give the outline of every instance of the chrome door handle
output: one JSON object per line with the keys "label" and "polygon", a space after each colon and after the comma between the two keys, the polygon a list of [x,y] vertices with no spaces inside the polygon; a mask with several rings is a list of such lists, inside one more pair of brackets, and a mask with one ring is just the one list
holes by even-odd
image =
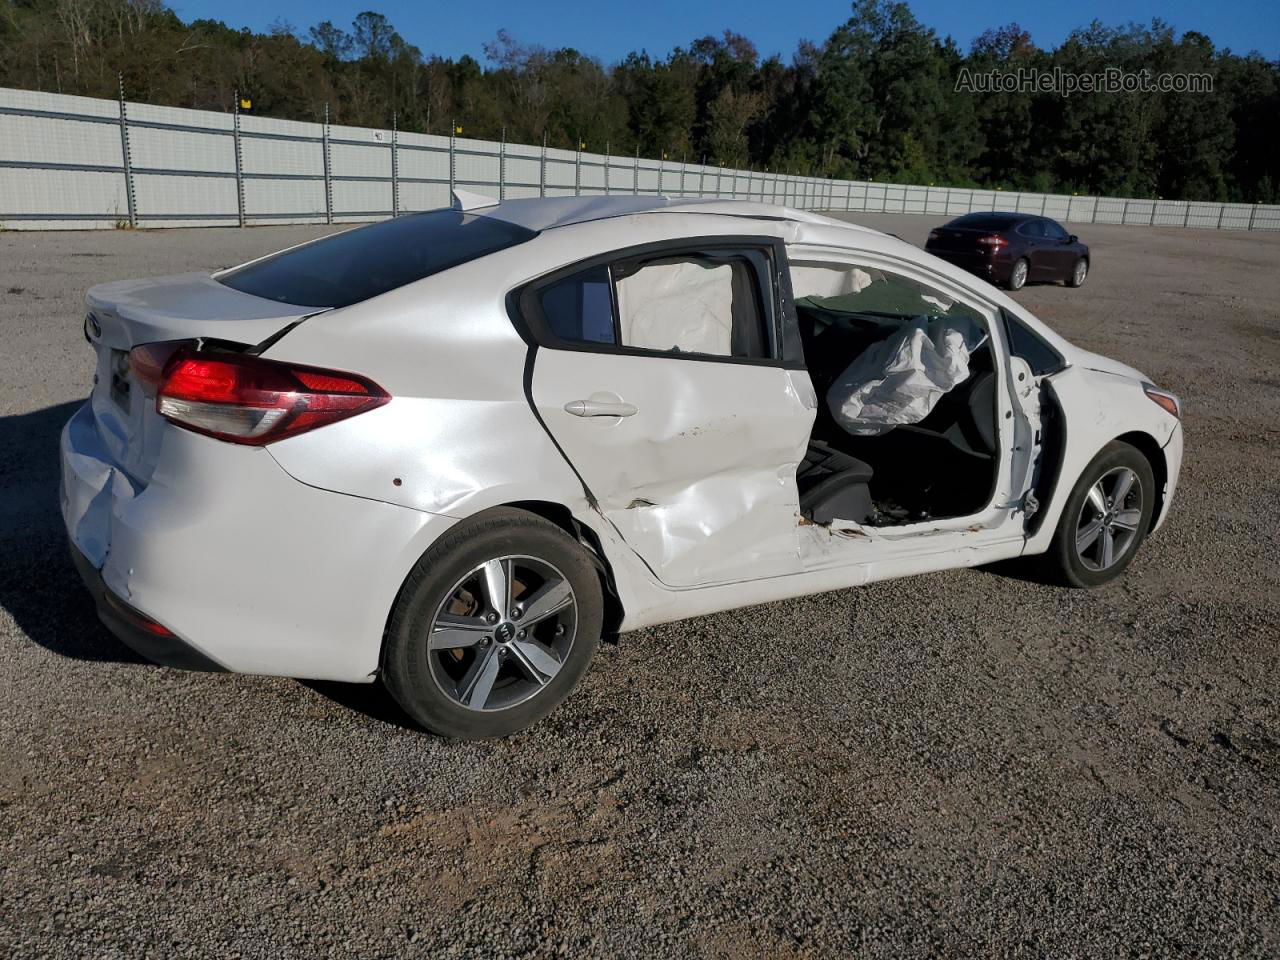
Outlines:
{"label": "chrome door handle", "polygon": [[591,399],[570,401],[564,405],[564,409],[567,413],[580,417],[629,417],[635,415],[639,409],[633,404],[626,402],[610,402]]}

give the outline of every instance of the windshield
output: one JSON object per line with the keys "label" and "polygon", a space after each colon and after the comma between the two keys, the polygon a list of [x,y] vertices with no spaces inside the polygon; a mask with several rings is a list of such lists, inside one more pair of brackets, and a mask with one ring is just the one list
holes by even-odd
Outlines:
{"label": "windshield", "polygon": [[360,302],[450,268],[532,239],[537,232],[501,220],[448,209],[404,216],[337,234],[233,270],[216,278],[233,289],[270,300],[303,306],[337,308]]}

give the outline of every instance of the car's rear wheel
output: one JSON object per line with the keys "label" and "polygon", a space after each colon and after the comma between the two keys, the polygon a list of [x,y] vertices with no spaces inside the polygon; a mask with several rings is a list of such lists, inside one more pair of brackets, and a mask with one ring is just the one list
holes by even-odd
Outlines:
{"label": "car's rear wheel", "polygon": [[1067,280],[1067,287],[1077,288],[1083,285],[1087,277],[1089,268],[1088,261],[1082,257],[1077,260],[1070,275]]}
{"label": "car's rear wheel", "polygon": [[1126,443],[1115,441],[1106,446],[1082,473],[1067,502],[1051,545],[1044,558],[1046,571],[1053,580],[1068,586],[1091,587],[1107,583],[1121,574],[1133,560],[1150,524],[1155,498],[1154,479],[1150,464],[1141,452]]}
{"label": "car's rear wheel", "polygon": [[1021,258],[1015,262],[1011,270],[1008,282],[1008,288],[1013,291],[1020,290],[1025,284],[1027,279],[1029,268],[1028,262],[1025,258]]}
{"label": "car's rear wheel", "polygon": [[596,569],[584,548],[557,526],[525,511],[501,508],[456,525],[424,555],[406,581],[391,616],[383,657],[383,679],[390,693],[409,715],[429,730],[451,738],[474,739],[501,736],[521,730],[546,716],[570,694],[588,668],[601,634],[603,614],[601,587]]}

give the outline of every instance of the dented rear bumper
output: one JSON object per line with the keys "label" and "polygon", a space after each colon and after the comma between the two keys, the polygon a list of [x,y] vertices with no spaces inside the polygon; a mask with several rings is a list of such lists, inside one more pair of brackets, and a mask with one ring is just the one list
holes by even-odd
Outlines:
{"label": "dented rear bumper", "polygon": [[[151,660],[181,667],[355,682],[371,679],[377,671],[385,622],[401,583],[419,557],[455,520],[412,509],[317,489],[292,479],[264,449],[228,444],[173,427],[162,439],[154,473],[145,485],[131,478],[110,456],[88,404],[67,423],[61,438],[61,507],[76,562],[95,597],[100,616],[122,640]],[[136,627],[161,624],[167,634],[139,637]]]}

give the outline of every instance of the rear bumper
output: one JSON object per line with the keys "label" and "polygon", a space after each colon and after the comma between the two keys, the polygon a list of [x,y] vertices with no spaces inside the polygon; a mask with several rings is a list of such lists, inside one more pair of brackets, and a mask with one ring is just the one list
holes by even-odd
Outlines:
{"label": "rear bumper", "polygon": [[93,598],[99,619],[115,637],[144,658],[160,665],[195,671],[218,672],[227,669],[175,635],[164,636],[148,630],[140,623],[141,617],[132,617],[127,614],[128,606],[108,592],[100,572],[73,542],[68,542],[73,563]]}
{"label": "rear bumper", "polygon": [[[87,404],[72,417],[61,435],[62,513],[78,567],[95,597],[100,616],[123,641],[149,659],[174,666],[341,681],[368,681],[378,669],[383,630],[401,584],[420,556],[456,520],[386,503],[319,490],[292,479],[264,449],[228,444],[173,427],[163,435],[155,471],[146,485],[126,475],[109,456]],[[176,636],[141,636],[129,610],[163,625]]]}
{"label": "rear bumper", "polygon": [[958,267],[994,283],[1000,283],[1008,280],[1012,264],[998,258],[994,259],[982,253],[977,253],[926,248],[926,252]]}

